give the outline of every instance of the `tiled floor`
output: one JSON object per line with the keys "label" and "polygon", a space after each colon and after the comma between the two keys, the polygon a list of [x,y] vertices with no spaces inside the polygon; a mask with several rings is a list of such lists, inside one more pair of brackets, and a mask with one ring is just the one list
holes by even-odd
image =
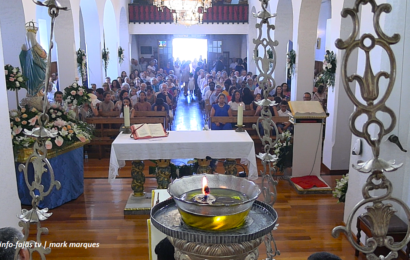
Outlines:
{"label": "tiled floor", "polygon": [[199,104],[198,100],[190,95],[185,97],[183,94],[183,91],[181,91],[178,101],[173,123],[172,128],[173,131],[182,131],[189,130],[194,131],[196,130],[201,131],[203,128],[205,120]]}

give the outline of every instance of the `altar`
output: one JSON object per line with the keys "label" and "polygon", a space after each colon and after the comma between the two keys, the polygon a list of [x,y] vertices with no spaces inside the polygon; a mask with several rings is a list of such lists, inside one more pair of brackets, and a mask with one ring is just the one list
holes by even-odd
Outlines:
{"label": "altar", "polygon": [[253,141],[247,132],[236,132],[232,130],[224,131],[170,131],[169,136],[164,138],[144,139],[135,140],[131,138],[129,134],[119,134],[112,144],[110,158],[109,177],[110,181],[118,175],[118,169],[125,166],[125,160],[143,160],[166,159],[198,158],[203,159],[209,156],[215,159],[234,159],[241,158],[243,164],[247,164],[249,173],[248,178],[253,181],[258,178],[255,150]]}
{"label": "altar", "polygon": [[[78,148],[64,153],[49,159],[49,161],[54,171],[55,179],[61,183],[61,189],[59,190],[53,189],[48,196],[45,197],[39,204],[39,208],[47,208],[51,209],[62,205],[70,201],[78,198],[84,191],[84,176],[83,153],[83,148],[82,146]],[[15,164],[18,192],[22,205],[31,205],[32,198],[26,185],[23,172],[19,172],[18,167],[21,163],[17,161]],[[48,172],[47,172],[42,175],[42,185],[44,186],[44,190],[48,190],[50,183],[50,178]],[[30,184],[34,179],[34,172],[32,164],[29,164],[28,171],[28,180]]]}

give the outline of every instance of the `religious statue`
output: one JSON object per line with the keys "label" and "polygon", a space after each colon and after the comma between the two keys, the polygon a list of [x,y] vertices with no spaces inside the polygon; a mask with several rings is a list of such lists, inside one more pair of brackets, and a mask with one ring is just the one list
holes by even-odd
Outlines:
{"label": "religious statue", "polygon": [[47,62],[47,54],[45,51],[37,41],[36,38],[36,34],[39,27],[35,27],[34,22],[29,22],[26,27],[27,31],[27,44],[23,44],[21,53],[20,54],[20,62],[23,74],[28,80],[27,83],[28,88],[27,93],[27,97],[35,97],[43,94],[43,90],[45,85],[45,81]]}
{"label": "religious statue", "polygon": [[198,167],[196,171],[197,174],[203,174],[205,173],[209,174],[213,174],[213,171],[211,167],[210,166],[211,159],[209,157],[205,159],[197,159],[198,163]]}

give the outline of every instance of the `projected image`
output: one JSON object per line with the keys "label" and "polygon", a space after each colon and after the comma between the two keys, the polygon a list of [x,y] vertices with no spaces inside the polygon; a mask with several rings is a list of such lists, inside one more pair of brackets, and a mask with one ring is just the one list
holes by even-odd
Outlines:
{"label": "projected image", "polygon": [[182,61],[187,60],[193,61],[194,59],[199,60],[201,56],[203,60],[207,58],[207,39],[185,38],[175,38],[172,43],[173,49],[173,56],[174,60],[180,59],[178,60]]}

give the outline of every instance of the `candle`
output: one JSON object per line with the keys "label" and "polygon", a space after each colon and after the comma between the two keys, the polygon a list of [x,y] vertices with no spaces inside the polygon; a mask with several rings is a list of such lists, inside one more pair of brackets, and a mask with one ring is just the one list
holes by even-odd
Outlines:
{"label": "candle", "polygon": [[238,126],[242,126],[243,124],[243,103],[240,103],[239,107],[238,105],[237,118],[237,124]]}
{"label": "candle", "polygon": [[126,127],[130,127],[130,115],[129,113],[130,111],[128,106],[124,106],[124,126]]}

